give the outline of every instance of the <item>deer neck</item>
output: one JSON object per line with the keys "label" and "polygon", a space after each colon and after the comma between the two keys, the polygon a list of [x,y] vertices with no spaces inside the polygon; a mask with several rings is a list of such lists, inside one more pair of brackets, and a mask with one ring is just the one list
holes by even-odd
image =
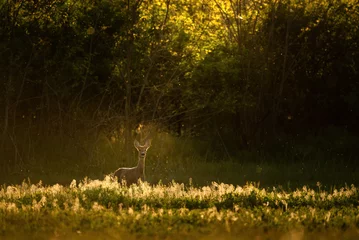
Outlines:
{"label": "deer neck", "polygon": [[140,154],[137,167],[139,171],[143,173],[144,175],[145,171],[145,159],[146,155],[142,156]]}

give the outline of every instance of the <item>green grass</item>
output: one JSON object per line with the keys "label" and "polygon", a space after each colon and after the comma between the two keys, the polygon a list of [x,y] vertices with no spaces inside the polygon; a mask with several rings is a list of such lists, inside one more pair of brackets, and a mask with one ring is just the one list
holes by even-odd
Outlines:
{"label": "green grass", "polygon": [[[228,147],[224,148],[223,143],[211,139],[189,138],[175,137],[165,133],[158,133],[153,136],[152,145],[148,152],[146,162],[146,180],[151,183],[168,183],[172,181],[187,183],[191,179],[197,186],[210,185],[212,181],[243,185],[247,182],[259,182],[262,187],[280,186],[285,189],[292,189],[305,185],[313,187],[319,181],[326,187],[341,187],[347,184],[354,184],[359,185],[359,172],[357,168],[355,153],[358,138],[351,137],[350,133],[335,132],[318,137],[310,137],[289,141],[287,136],[276,144],[269,145],[257,151],[234,150]],[[125,161],[123,141],[120,135],[116,141],[111,141],[105,136],[96,136],[91,132],[86,131],[70,137],[66,135],[54,136],[50,135],[46,136],[18,136],[18,147],[21,151],[15,162],[13,154],[18,152],[13,149],[10,140],[5,146],[0,167],[0,183],[19,184],[25,179],[29,178],[34,182],[42,181],[46,184],[68,184],[74,179],[80,180],[87,176],[93,179],[99,179],[121,167],[129,167],[137,165],[137,154],[134,147],[130,161]],[[10,162],[11,168],[5,165]]]}
{"label": "green grass", "polygon": [[[31,154],[22,154],[22,160],[8,168],[0,168],[0,181],[3,185],[0,190],[0,238],[41,239],[154,239],[239,239],[286,239],[357,239],[359,222],[359,200],[357,188],[351,185],[359,186],[359,172],[347,146],[352,146],[341,140],[330,147],[329,140],[316,138],[300,145],[291,144],[283,145],[261,151],[243,151],[221,152],[208,141],[188,138],[176,138],[166,134],[159,134],[153,141],[146,160],[146,179],[148,183],[129,188],[121,187],[107,179],[100,181],[82,180],[87,176],[91,179],[102,179],[119,167],[136,165],[137,155],[134,150],[131,162],[125,162],[123,154],[123,143],[96,140],[79,136],[75,139],[42,138],[29,144],[32,150]],[[6,151],[2,157],[11,159],[10,151]],[[43,184],[31,184],[30,180],[35,183],[41,180]],[[346,142],[356,142],[350,139]]]}
{"label": "green grass", "polygon": [[[243,185],[247,182],[254,182],[259,183],[263,187],[270,187],[275,186],[290,190],[305,185],[312,187],[318,182],[322,183],[324,188],[341,187],[347,184],[359,185],[359,171],[356,171],[356,165],[346,165],[342,162],[328,162],[324,165],[319,167],[315,161],[311,162],[298,162],[278,163],[274,161],[261,161],[249,162],[233,161],[205,162],[197,158],[182,162],[178,159],[163,162],[159,159],[149,153],[146,164],[146,180],[153,184],[160,182],[165,184],[174,180],[181,183],[189,183],[189,178],[197,186],[210,185],[212,181]],[[33,182],[43,181],[46,184],[54,184],[59,183],[68,186],[73,179],[80,180],[87,176],[93,179],[102,179],[105,175],[109,174],[119,167],[127,165],[116,163],[108,163],[101,166],[91,166],[85,165],[51,163],[40,168],[31,166],[15,173],[3,173],[0,177],[0,182],[8,184],[20,183],[24,180],[30,179]],[[135,166],[135,161],[127,166]]]}
{"label": "green grass", "polygon": [[171,238],[175,239],[186,238],[235,238],[235,236],[243,236],[249,239],[256,236],[260,239],[281,237],[293,234],[297,237],[285,239],[302,239],[314,233],[328,237],[347,233],[348,239],[358,237],[359,215],[359,190],[354,185],[328,191],[323,190],[320,183],[314,190],[305,186],[299,189],[288,191],[276,188],[261,188],[252,184],[241,186],[214,182],[209,185],[200,187],[172,182],[166,185],[152,185],[145,183],[124,187],[107,177],[102,181],[85,179],[79,183],[74,180],[69,186],[55,185],[44,186],[40,183],[35,185],[24,182],[20,185],[3,186],[0,190],[0,236],[11,238],[31,235],[35,238],[47,238],[56,236],[61,239],[91,236],[95,239],[96,235],[91,233],[103,234],[109,238],[118,236],[114,239],[143,238]]}
{"label": "green grass", "polygon": [[[280,186],[286,189],[291,189],[305,185],[313,187],[319,181],[326,187],[340,187],[346,184],[354,184],[359,185],[359,171],[357,171],[356,154],[358,138],[352,136],[347,132],[331,130],[321,136],[294,139],[289,137],[281,137],[281,141],[265,145],[259,149],[250,151],[234,149],[236,142],[228,141],[232,146],[224,147],[224,142],[213,139],[175,137],[165,133],[156,133],[153,137],[152,145],[148,152],[146,162],[146,180],[151,183],[168,183],[172,181],[187,183],[190,179],[199,186],[207,185],[214,181],[243,185],[247,182],[259,182],[262,187]],[[137,165],[137,153],[133,147],[129,161],[125,161],[123,137],[118,135],[114,141],[110,141],[108,136],[94,134],[92,131],[79,131],[70,138],[67,134],[49,135],[39,135],[34,134],[26,135],[26,131],[19,131],[17,138],[16,150],[11,141],[6,141],[1,155],[0,170],[0,183],[19,184],[25,179],[29,178],[34,182],[42,181],[46,184],[68,184],[74,179],[80,180],[87,176],[93,179],[99,179],[121,167],[129,167]]]}

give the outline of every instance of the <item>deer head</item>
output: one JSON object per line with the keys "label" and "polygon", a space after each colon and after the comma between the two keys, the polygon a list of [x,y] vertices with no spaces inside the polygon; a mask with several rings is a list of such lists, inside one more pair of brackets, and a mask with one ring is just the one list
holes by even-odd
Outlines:
{"label": "deer head", "polygon": [[151,145],[151,140],[149,139],[147,139],[144,145],[140,145],[140,143],[136,140],[134,141],[134,145],[135,147],[138,151],[141,157],[144,157],[145,156],[147,151]]}

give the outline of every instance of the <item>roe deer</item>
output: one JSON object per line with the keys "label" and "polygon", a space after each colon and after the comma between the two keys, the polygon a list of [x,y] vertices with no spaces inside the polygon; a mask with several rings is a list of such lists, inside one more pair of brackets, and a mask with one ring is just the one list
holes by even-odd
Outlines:
{"label": "roe deer", "polygon": [[137,150],[139,154],[139,156],[138,163],[136,167],[128,168],[120,168],[115,171],[113,175],[114,176],[116,176],[119,182],[122,182],[122,180],[125,180],[127,185],[128,186],[134,183],[138,183],[138,180],[141,179],[141,181],[145,181],[145,163],[146,153],[149,148],[151,145],[151,140],[146,140],[145,144],[141,146],[137,140],[134,140],[134,145]]}

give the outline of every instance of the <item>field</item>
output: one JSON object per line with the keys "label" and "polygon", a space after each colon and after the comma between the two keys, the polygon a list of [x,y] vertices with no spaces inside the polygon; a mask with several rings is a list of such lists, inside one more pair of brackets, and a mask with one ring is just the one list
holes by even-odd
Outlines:
{"label": "field", "polygon": [[324,190],[319,182],[315,188],[303,187],[292,190],[286,190],[279,188],[262,188],[255,184],[248,183],[242,186],[213,182],[207,186],[197,187],[190,184],[174,183],[151,185],[145,182],[127,187],[121,185],[106,176],[103,181],[86,179],[77,183],[74,179],[68,187],[58,184],[46,186],[24,182],[19,185],[2,186],[0,192],[0,239],[11,239],[15,238],[52,239],[202,239],[238,239],[239,235],[243,239],[338,239],[355,239],[359,237],[359,191],[354,185]]}

